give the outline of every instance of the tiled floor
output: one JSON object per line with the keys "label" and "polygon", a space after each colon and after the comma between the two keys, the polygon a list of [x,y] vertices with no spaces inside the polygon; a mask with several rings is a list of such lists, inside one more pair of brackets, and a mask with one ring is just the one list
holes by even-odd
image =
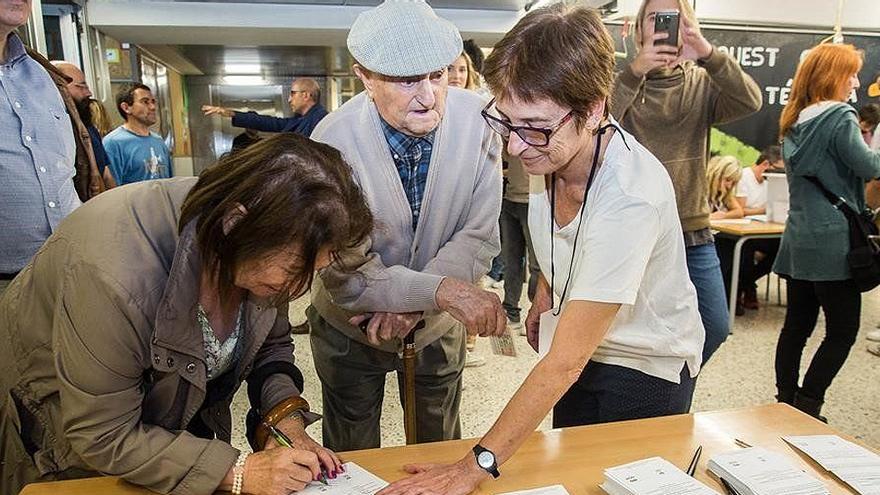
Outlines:
{"label": "tiled floor", "polygon": [[[702,371],[698,381],[693,406],[693,411],[702,411],[735,408],[772,402],[775,393],[773,363],[776,342],[786,309],[776,304],[776,295],[774,289],[771,302],[736,319],[734,332]],[[824,412],[832,426],[876,448],[880,448],[880,359],[868,353],[864,334],[880,322],[880,289],[863,295],[862,326],[859,337],[845,365],[828,392]],[[478,339],[477,350],[489,361],[485,366],[465,369],[461,412],[464,437],[477,437],[485,433],[536,361],[536,356],[523,337],[516,337],[518,358],[511,358],[492,355],[488,341]],[[400,445],[404,443],[402,415],[397,388],[389,374],[382,421],[382,446]],[[315,374],[307,336],[295,336],[297,363],[305,375],[306,389],[304,395],[316,410],[320,410],[320,384]],[[824,334],[824,322],[821,318],[805,352],[804,369]],[[240,392],[235,404],[236,424],[240,421],[246,409],[245,396]],[[292,322],[302,321],[305,301],[298,301],[291,310]],[[320,425],[310,426],[310,433],[320,442]],[[234,441],[235,446],[242,446],[244,442],[239,430]],[[541,429],[550,428],[548,417],[542,424]]]}

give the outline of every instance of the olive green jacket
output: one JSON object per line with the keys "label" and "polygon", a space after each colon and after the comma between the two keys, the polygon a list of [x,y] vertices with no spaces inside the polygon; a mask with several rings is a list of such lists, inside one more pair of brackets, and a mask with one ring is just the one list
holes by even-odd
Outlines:
{"label": "olive green jacket", "polygon": [[[161,493],[196,494],[212,493],[234,463],[239,452],[228,443],[231,433],[230,401],[236,389],[252,370],[272,362],[294,362],[286,308],[276,309],[250,298],[245,302],[243,347],[234,375],[233,387],[208,407],[202,408],[208,389],[202,332],[196,319],[201,259],[194,239],[194,223],[178,235],[180,207],[196,178],[144,182],[114,189],[93,199],[67,217],[0,298],[0,447],[3,461],[0,471],[0,493],[17,493],[22,483],[70,476],[70,472],[98,472],[118,476]],[[261,404],[265,410],[300,392],[287,374],[273,374],[263,383]],[[184,431],[197,416],[218,439],[202,439]]]}

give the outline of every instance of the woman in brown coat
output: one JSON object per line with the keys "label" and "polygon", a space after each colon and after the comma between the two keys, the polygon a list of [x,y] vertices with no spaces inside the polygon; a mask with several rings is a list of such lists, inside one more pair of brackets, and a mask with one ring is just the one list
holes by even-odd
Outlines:
{"label": "woman in brown coat", "polygon": [[[304,379],[294,364],[286,304],[309,288],[314,271],[334,262],[336,251],[361,243],[372,230],[372,216],[341,155],[335,149],[292,134],[280,134],[220,161],[199,177],[146,182],[115,189],[89,202],[69,216],[0,298],[0,493],[16,493],[26,483],[106,473],[162,493],[203,494],[219,489],[258,494],[287,493],[301,489],[323,471],[333,478],[341,466],[338,456],[314,442],[303,429],[316,418],[300,395]],[[245,379],[250,403],[247,434],[255,453],[249,456],[231,447],[231,398]],[[266,441],[268,423],[292,438],[295,449],[277,449],[274,440]]]}

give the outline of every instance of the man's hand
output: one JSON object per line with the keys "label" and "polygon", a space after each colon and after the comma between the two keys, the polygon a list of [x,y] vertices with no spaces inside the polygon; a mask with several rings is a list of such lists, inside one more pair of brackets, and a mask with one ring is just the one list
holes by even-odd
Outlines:
{"label": "man's hand", "polygon": [[[306,451],[312,453],[316,456],[321,469],[331,479],[336,477],[337,473],[342,472],[342,463],[338,456],[332,451],[323,447],[313,440],[304,429],[304,424],[299,414],[281,420],[276,426],[276,428],[286,434],[293,444],[294,450]],[[271,437],[266,443],[264,450],[276,448],[281,446]]]}
{"label": "man's hand", "polygon": [[380,345],[382,341],[388,341],[397,338],[404,339],[415,326],[423,317],[423,312],[395,313],[379,312],[381,313],[367,313],[353,317],[348,321],[353,325],[358,326],[365,321],[370,320],[366,330],[366,334],[368,341],[374,345]]}
{"label": "man's hand", "polygon": [[655,45],[655,41],[668,38],[669,34],[666,32],[659,32],[654,34],[649,38],[645,40],[636,57],[630,65],[631,70],[637,77],[642,78],[653,70],[670,66],[675,62],[679,55],[679,47],[660,44]]}
{"label": "man's hand", "polygon": [[435,297],[440,309],[447,312],[454,318],[465,325],[468,335],[493,336],[500,336],[506,329],[506,316],[503,310],[498,296],[494,293],[482,290],[473,285],[451,277],[445,277],[438,288]]}
{"label": "man's hand", "polygon": [[681,24],[680,35],[682,43],[680,55],[676,63],[686,60],[694,61],[707,58],[712,54],[713,46],[703,36],[698,25],[688,20],[686,16],[681,16]]}
{"label": "man's hand", "polygon": [[207,105],[203,105],[201,108],[205,116],[219,115],[221,116],[230,118],[234,116],[234,111],[230,109],[224,107]]}
{"label": "man's hand", "polygon": [[525,324],[527,335],[527,341],[534,350],[538,353],[539,341],[539,327],[541,314],[551,309],[553,298],[551,290],[543,275],[539,275],[539,279],[536,285],[536,292],[526,319]]}

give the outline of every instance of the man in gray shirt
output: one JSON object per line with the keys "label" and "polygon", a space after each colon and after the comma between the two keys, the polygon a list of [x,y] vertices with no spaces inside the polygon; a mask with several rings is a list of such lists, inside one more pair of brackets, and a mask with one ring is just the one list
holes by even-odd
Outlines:
{"label": "man in gray shirt", "polygon": [[64,101],[50,76],[38,62],[29,57],[21,40],[13,30],[27,22],[31,7],[29,0],[20,4],[0,1],[0,137],[0,215],[0,292],[5,289],[6,283],[20,271],[54,230],[62,219],[81,204],[72,179],[75,173],[76,143]]}

